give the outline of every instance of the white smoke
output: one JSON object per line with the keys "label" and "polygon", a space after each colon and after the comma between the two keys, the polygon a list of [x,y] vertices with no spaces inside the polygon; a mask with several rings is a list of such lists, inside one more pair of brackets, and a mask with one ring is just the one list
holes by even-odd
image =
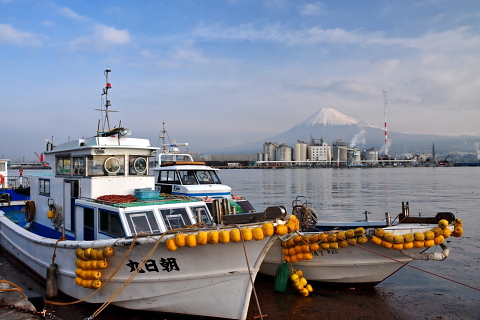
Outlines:
{"label": "white smoke", "polygon": [[356,133],[350,142],[350,148],[352,148],[359,145],[364,145],[366,144],[365,135],[366,132],[363,128],[360,132]]}
{"label": "white smoke", "polygon": [[475,146],[474,144],[477,154],[477,160],[480,160],[480,143],[475,143]]}
{"label": "white smoke", "polygon": [[388,155],[389,147],[391,146],[392,142],[393,141],[389,139],[386,144],[385,142],[379,151],[379,155],[380,154]]}

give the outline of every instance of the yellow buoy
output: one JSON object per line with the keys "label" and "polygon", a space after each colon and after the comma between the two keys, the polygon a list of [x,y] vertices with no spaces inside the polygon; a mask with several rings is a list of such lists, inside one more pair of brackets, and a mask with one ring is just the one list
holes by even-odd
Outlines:
{"label": "yellow buoy", "polygon": [[299,278],[303,277],[303,272],[300,270],[295,270],[295,275],[296,273]]}
{"label": "yellow buoy", "polygon": [[296,255],[297,251],[296,253],[295,247],[292,247],[288,249],[290,257],[291,256],[292,256]]}
{"label": "yellow buoy", "polygon": [[433,239],[428,239],[430,240],[425,240],[424,242],[424,246],[427,247],[432,247],[436,244],[435,243]]}
{"label": "yellow buoy", "polygon": [[303,250],[302,245],[298,245],[294,247],[296,253],[303,253]]}
{"label": "yellow buoy", "polygon": [[47,217],[50,219],[53,219],[55,216],[55,212],[51,210],[50,209],[47,213]]}
{"label": "yellow buoy", "polygon": [[385,232],[383,237],[381,238],[385,241],[389,242],[393,242],[394,236],[393,234],[389,232]]}
{"label": "yellow buoy", "polygon": [[404,247],[405,246],[401,243],[394,243],[392,246],[393,249],[398,250],[402,250]]}
{"label": "yellow buoy", "polygon": [[300,294],[303,296],[307,296],[309,295],[309,291],[305,288],[303,288],[299,290]]}
{"label": "yellow buoy", "polygon": [[265,237],[268,237],[273,235],[274,233],[274,228],[272,223],[265,223],[262,225],[262,229]]}
{"label": "yellow buoy", "polygon": [[395,235],[393,241],[394,244],[403,244],[404,242],[404,237],[401,235]]}
{"label": "yellow buoy", "polygon": [[102,283],[101,281],[97,279],[98,280],[93,280],[91,284],[91,288],[93,289],[97,289],[101,287]]}
{"label": "yellow buoy", "polygon": [[304,260],[309,260],[313,259],[313,254],[310,252],[306,253],[304,253],[303,256]]}
{"label": "yellow buoy", "polygon": [[197,246],[197,235],[193,233],[191,233],[186,236],[186,245],[189,247],[193,247]]}
{"label": "yellow buoy", "polygon": [[211,244],[217,244],[219,240],[219,234],[217,230],[212,230],[208,232],[208,242]]}
{"label": "yellow buoy", "polygon": [[313,289],[311,285],[309,284],[308,283],[305,287],[309,292],[313,292]]}
{"label": "yellow buoy", "polygon": [[439,237],[437,236],[442,235],[442,229],[440,227],[436,227],[431,230],[434,234],[435,237]]}
{"label": "yellow buoy", "polygon": [[355,229],[355,234],[356,236],[360,236],[366,233],[365,232],[365,231],[363,227],[359,227]]}
{"label": "yellow buoy", "polygon": [[430,231],[426,231],[425,233],[424,231],[425,236],[425,240],[433,240],[435,236],[434,232]]}
{"label": "yellow buoy", "polygon": [[364,244],[368,242],[368,240],[367,236],[363,235],[358,237],[357,238],[357,243],[360,244]]}
{"label": "yellow buoy", "polygon": [[79,277],[76,277],[75,279],[75,283],[80,286],[82,285],[82,281],[83,279]]}
{"label": "yellow buoy", "polygon": [[76,253],[76,257],[80,258],[80,255],[83,253],[83,249],[82,248],[78,248],[77,250],[76,248],[75,255]]}
{"label": "yellow buoy", "polygon": [[285,255],[284,257],[284,261],[289,262],[291,262],[291,257],[289,255]]}
{"label": "yellow buoy", "polygon": [[223,230],[219,232],[219,242],[225,244],[230,242],[230,232],[227,230]]}
{"label": "yellow buoy", "polygon": [[287,228],[289,233],[294,231],[296,230],[295,223],[291,221],[287,222],[285,225]]}
{"label": "yellow buoy", "polygon": [[287,248],[283,248],[282,250],[282,254],[287,255],[289,255],[289,249]]}
{"label": "yellow buoy", "polygon": [[95,254],[95,259],[100,260],[105,259],[105,257],[103,255],[103,250],[97,250]]}
{"label": "yellow buoy", "polygon": [[275,226],[275,233],[278,235],[284,235],[288,233],[288,229],[285,225],[281,225],[279,224]]}
{"label": "yellow buoy", "polygon": [[321,248],[324,250],[329,250],[330,248],[330,243],[326,242],[322,242],[321,244]]}
{"label": "yellow buoy", "polygon": [[186,244],[186,238],[185,234],[181,233],[177,233],[174,238],[175,239],[175,243],[177,246],[178,247],[184,247]]}
{"label": "yellow buoy", "polygon": [[296,256],[297,260],[300,261],[304,260],[304,254],[302,253],[297,253]]}
{"label": "yellow buoy", "polygon": [[290,257],[290,261],[288,262],[294,263],[298,262],[298,258],[297,260],[296,253],[295,255],[291,255]]}
{"label": "yellow buoy", "polygon": [[382,241],[382,239],[376,235],[374,236],[373,236],[371,240],[374,244],[379,245],[381,245]]}
{"label": "yellow buoy", "polygon": [[315,233],[317,234],[313,234],[310,238],[310,243],[314,243],[319,242],[319,234]]}
{"label": "yellow buoy", "polygon": [[320,249],[320,247],[318,243],[313,243],[311,244],[310,245],[310,251],[316,251]]}
{"label": "yellow buoy", "polygon": [[414,240],[419,241],[424,241],[425,239],[425,234],[420,232],[415,232],[414,235]]}
{"label": "yellow buoy", "polygon": [[[237,242],[241,241],[241,236],[240,231],[241,233],[240,229],[236,228],[230,231],[230,240],[233,242]],[[282,246],[284,245],[282,242]]]}
{"label": "yellow buoy", "polygon": [[446,219],[442,219],[438,222],[438,226],[442,229],[445,229],[449,224],[449,223]]}
{"label": "yellow buoy", "polygon": [[463,232],[463,228],[457,225],[456,224],[453,232],[452,235],[454,237],[460,237],[462,236],[464,231]]}
{"label": "yellow buoy", "polygon": [[333,243],[333,242],[337,242],[337,237],[334,235],[332,234],[328,236],[328,242]]}
{"label": "yellow buoy", "polygon": [[448,228],[446,228],[442,230],[442,235],[445,237],[443,238],[447,238],[450,237],[451,233],[452,233],[450,229]]}
{"label": "yellow buoy", "polygon": [[241,229],[244,241],[248,241],[252,240],[253,236],[251,228],[247,228],[249,227]]}
{"label": "yellow buoy", "polygon": [[341,231],[336,234],[336,238],[340,241],[341,240],[346,240],[346,233],[343,231]]}
{"label": "yellow buoy", "polygon": [[84,250],[84,254],[85,258],[90,259],[92,259],[91,252],[92,254],[92,248],[87,248]]}
{"label": "yellow buoy", "polygon": [[392,248],[393,244],[392,242],[386,241],[385,240],[381,242],[382,247],[383,247],[387,249],[388,249]]}
{"label": "yellow buoy", "polygon": [[354,229],[350,229],[346,231],[346,237],[349,238],[354,238],[355,236],[355,231]]}
{"label": "yellow buoy", "polygon": [[293,275],[292,273],[290,277],[291,281],[295,282],[299,281],[300,277],[295,273]]}
{"label": "yellow buoy", "polygon": [[178,249],[178,247],[175,243],[175,240],[172,238],[168,238],[170,239],[167,239],[165,243],[168,250],[170,251],[174,251]]}
{"label": "yellow buoy", "polygon": [[350,238],[347,240],[349,243],[350,244],[355,245],[357,244],[357,240],[354,236],[354,238]]}
{"label": "yellow buoy", "polygon": [[261,227],[257,227],[253,229],[252,234],[253,238],[258,241],[259,240],[263,240],[265,236],[264,235],[263,228]]}
{"label": "yellow buoy", "polygon": [[413,244],[414,246],[413,242],[405,242],[403,245],[403,249],[408,249],[406,250],[413,248]]}
{"label": "yellow buoy", "polygon": [[442,235],[440,235],[434,238],[435,245],[436,244],[440,244],[444,242],[444,236]]}
{"label": "yellow buoy", "polygon": [[310,246],[309,244],[306,244],[302,245],[302,251],[303,253],[307,253],[310,252]]}
{"label": "yellow buoy", "polygon": [[302,236],[298,235],[297,235],[292,238],[295,243],[299,243],[302,242]]}
{"label": "yellow buoy", "polygon": [[319,239],[318,237],[319,242],[323,242],[324,243],[328,242],[328,234],[324,233],[320,233],[322,234],[319,234]]}
{"label": "yellow buoy", "polygon": [[339,249],[340,248],[344,248],[348,246],[349,245],[347,240],[342,240],[338,242]]}
{"label": "yellow buoy", "polygon": [[107,258],[111,257],[114,253],[114,249],[111,247],[105,247],[102,251],[102,256],[105,258]]}
{"label": "yellow buoy", "polygon": [[[208,241],[208,236],[207,232],[203,231],[199,231],[197,234],[197,244],[200,245],[205,245]],[[238,229],[234,229],[231,231],[236,230],[239,232],[239,230]]]}
{"label": "yellow buoy", "polygon": [[286,241],[287,248],[290,248],[295,246],[296,245],[296,241],[295,243],[294,238],[290,238],[290,239]]}
{"label": "yellow buoy", "polygon": [[331,242],[330,245],[330,249],[335,250],[337,250],[339,247],[338,242]]}
{"label": "yellow buoy", "polygon": [[404,239],[404,243],[411,242],[412,242],[416,239],[414,239],[414,235],[413,235],[410,233],[403,235]]}
{"label": "yellow buoy", "polygon": [[417,248],[423,248],[424,246],[424,240],[414,240],[413,242],[413,246]]}
{"label": "yellow buoy", "polygon": [[379,237],[377,238],[382,238],[385,232],[384,231],[382,228],[376,228],[375,231],[375,236]]}

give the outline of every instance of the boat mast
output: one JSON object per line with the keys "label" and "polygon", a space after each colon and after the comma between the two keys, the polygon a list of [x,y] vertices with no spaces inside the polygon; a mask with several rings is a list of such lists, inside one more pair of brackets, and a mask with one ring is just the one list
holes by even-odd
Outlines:
{"label": "boat mast", "polygon": [[111,90],[111,85],[109,82],[108,77],[111,70],[108,66],[104,72],[106,79],[106,84],[104,88],[103,87],[103,92],[101,96],[105,96],[105,102],[104,109],[95,109],[102,112],[105,111],[105,116],[102,123],[102,127],[98,129],[97,136],[105,136],[111,129],[110,130],[109,116],[109,112],[119,112],[117,111],[108,109],[111,105],[110,101],[108,98],[108,92],[110,88]]}

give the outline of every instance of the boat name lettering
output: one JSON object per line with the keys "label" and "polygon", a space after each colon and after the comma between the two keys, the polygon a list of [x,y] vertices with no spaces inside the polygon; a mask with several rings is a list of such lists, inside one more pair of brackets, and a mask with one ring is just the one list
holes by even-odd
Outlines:
{"label": "boat name lettering", "polygon": [[337,254],[340,252],[336,249],[331,249],[327,250],[322,250],[314,251],[312,252],[314,256],[323,256],[324,254],[324,252],[328,254]]}
{"label": "boat name lettering", "polygon": [[[176,270],[176,271],[180,271],[180,269],[177,263],[175,258],[162,258],[158,261],[159,265],[164,269],[159,270],[156,260],[150,259],[145,262],[144,268],[149,272],[153,272],[166,271],[168,272]],[[129,260],[129,263],[125,264],[130,268],[130,272],[131,272],[135,271],[138,267],[140,262]],[[140,269],[139,273],[145,273],[145,270],[141,269]]]}

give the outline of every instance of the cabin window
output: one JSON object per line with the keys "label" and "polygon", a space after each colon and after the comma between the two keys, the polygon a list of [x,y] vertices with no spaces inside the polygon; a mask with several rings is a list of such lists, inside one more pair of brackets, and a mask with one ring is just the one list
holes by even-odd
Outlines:
{"label": "cabin window", "polygon": [[85,207],[84,209],[83,207],[84,213],[84,226],[93,230],[94,228],[94,209]]}
{"label": "cabin window", "polygon": [[85,159],[82,157],[77,157],[73,158],[73,175],[76,176],[85,176],[85,167],[86,169],[85,163]]}
{"label": "cabin window", "polygon": [[181,170],[183,171],[178,171],[179,175],[183,185],[191,185],[198,184],[197,179],[196,181],[195,175],[193,171],[185,170]]}
{"label": "cabin window", "polygon": [[89,176],[95,176],[118,175],[123,175],[125,172],[124,156],[114,156],[116,157],[108,156],[90,156],[87,160],[87,167]]}
{"label": "cabin window", "polygon": [[144,157],[133,157],[131,161],[131,167],[130,174],[137,175],[143,175],[147,173],[148,163],[146,158]]}
{"label": "cabin window", "polygon": [[71,162],[70,157],[63,157],[59,156],[56,160],[57,161],[56,168],[56,174],[61,175],[70,175],[71,173]]}
{"label": "cabin window", "polygon": [[136,212],[126,213],[127,220],[132,236],[140,233],[150,233],[152,234],[160,232],[157,221],[156,220],[153,211],[145,211],[143,212]]}
{"label": "cabin window", "polygon": [[48,179],[39,179],[39,194],[42,195],[46,196],[50,196],[50,180]]}
{"label": "cabin window", "polygon": [[184,228],[186,224],[191,224],[190,219],[187,212],[185,208],[174,208],[170,209],[166,209],[160,210],[165,223],[168,230],[180,228]]}
{"label": "cabin window", "polygon": [[100,220],[100,231],[104,233],[106,233],[112,236],[123,237],[125,236],[120,219],[118,213],[111,212],[103,210],[99,210]]}
{"label": "cabin window", "polygon": [[160,171],[159,179],[158,182],[161,183],[180,184],[179,179],[176,171],[170,170],[166,171]]}
{"label": "cabin window", "polygon": [[[197,224],[202,222],[208,225],[212,225],[212,221],[209,213],[206,207],[206,206],[201,205],[203,206],[192,206],[191,208],[193,216]],[[200,220],[199,218],[200,216]]]}

